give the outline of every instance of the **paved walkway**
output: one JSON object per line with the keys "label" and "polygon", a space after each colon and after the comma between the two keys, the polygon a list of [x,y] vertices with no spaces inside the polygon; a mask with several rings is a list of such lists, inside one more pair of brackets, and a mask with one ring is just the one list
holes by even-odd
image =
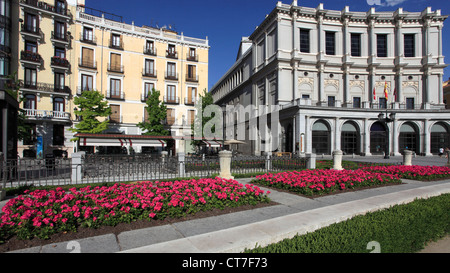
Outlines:
{"label": "paved walkway", "polygon": [[[311,199],[270,189],[270,198],[280,204],[278,205],[206,218],[176,223],[168,225],[124,232],[117,236],[110,234],[68,242],[64,242],[20,250],[14,252],[27,253],[65,253],[69,252],[96,253],[100,252],[151,253],[219,253],[241,252],[246,248],[252,248],[257,244],[263,246],[299,234],[303,234],[329,225],[336,222],[344,221],[358,215],[400,204],[410,202],[417,198],[426,198],[450,192],[450,180],[429,183],[408,180],[404,180],[405,184],[344,193]],[[450,240],[445,240],[438,247],[436,251],[450,253]],[[251,179],[236,179],[242,183],[248,183]]]}

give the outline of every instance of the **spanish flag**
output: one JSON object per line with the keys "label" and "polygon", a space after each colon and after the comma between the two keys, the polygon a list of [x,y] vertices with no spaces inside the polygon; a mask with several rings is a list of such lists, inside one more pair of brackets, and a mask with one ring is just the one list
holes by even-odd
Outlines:
{"label": "spanish flag", "polygon": [[386,101],[388,101],[388,96],[387,85],[387,81],[385,81],[384,93],[385,95]]}
{"label": "spanish flag", "polygon": [[374,86],[373,93],[373,100],[376,101],[376,95],[375,88]]}

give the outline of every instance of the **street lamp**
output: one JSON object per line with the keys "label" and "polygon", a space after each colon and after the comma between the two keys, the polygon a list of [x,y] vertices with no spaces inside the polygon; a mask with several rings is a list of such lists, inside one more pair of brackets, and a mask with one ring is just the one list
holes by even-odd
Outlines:
{"label": "street lamp", "polygon": [[388,127],[388,123],[392,122],[395,120],[395,116],[396,114],[394,112],[390,113],[389,117],[388,118],[388,114],[386,109],[386,117],[384,117],[385,115],[381,111],[378,115],[378,120],[383,123],[384,123],[386,131],[385,138],[386,136],[385,145],[385,154],[384,159],[388,159],[390,158],[389,155],[390,154],[389,149],[389,140]]}
{"label": "street lamp", "polygon": [[225,126],[226,110],[226,104],[222,104],[221,106],[223,114],[223,124],[222,129],[223,133],[222,140],[222,150],[225,150],[224,141],[225,143]]}

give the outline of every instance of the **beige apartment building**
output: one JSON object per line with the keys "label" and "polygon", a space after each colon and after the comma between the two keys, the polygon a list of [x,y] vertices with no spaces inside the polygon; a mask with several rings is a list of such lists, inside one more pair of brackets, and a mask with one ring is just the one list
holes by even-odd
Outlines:
{"label": "beige apartment building", "polygon": [[[160,90],[160,98],[167,106],[167,119],[164,123],[174,136],[182,136],[190,133],[190,125],[195,115],[194,103],[202,92],[207,91],[208,81],[208,40],[188,37],[169,29],[148,27],[125,23],[120,16],[112,16],[106,12],[90,9],[83,0],[46,0],[42,1],[30,0],[18,0],[18,5],[12,5],[12,22],[20,22],[17,27],[13,26],[12,37],[20,37],[12,42],[12,48],[17,48],[18,64],[11,69],[18,71],[18,79],[23,81],[20,91],[27,99],[22,107],[26,110],[28,121],[33,124],[33,137],[29,140],[20,141],[18,147],[19,156],[32,157],[43,157],[48,154],[59,156],[82,150],[89,152],[113,153],[129,151],[131,147],[134,152],[153,152],[168,149],[171,154],[178,152],[191,152],[190,145],[178,140],[164,141],[140,137],[144,132],[136,126],[146,118],[146,98],[152,89]],[[78,142],[70,142],[74,135],[69,130],[77,121],[73,99],[86,90],[96,90],[104,95],[112,109],[109,128],[100,135],[84,137]],[[14,20],[14,14],[18,15],[18,19]]]}

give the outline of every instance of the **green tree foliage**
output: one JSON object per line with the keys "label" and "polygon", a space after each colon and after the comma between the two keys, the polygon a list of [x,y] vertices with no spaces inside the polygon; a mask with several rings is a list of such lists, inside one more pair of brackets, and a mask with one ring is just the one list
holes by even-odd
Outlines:
{"label": "green tree foliage", "polygon": [[160,91],[153,89],[151,93],[148,97],[146,101],[147,107],[146,105],[146,110],[148,115],[147,119],[141,122],[136,125],[141,129],[146,131],[143,135],[164,136],[169,135],[169,132],[166,128],[165,130],[163,122],[167,116],[167,108],[164,103],[160,101],[159,96],[160,98]]}
{"label": "green tree foliage", "polygon": [[[199,103],[196,104],[197,112],[198,113],[202,113],[204,112],[206,107],[214,104],[212,94],[205,89],[203,93],[205,95],[199,95]],[[196,115],[194,122],[191,126],[192,131],[194,136],[195,129],[196,130],[201,130],[201,132],[199,131],[200,135],[203,136],[203,129],[205,125],[209,121],[214,118],[214,113],[213,115],[209,117],[201,115]],[[193,147],[198,146],[202,144],[202,140],[194,140],[190,142]],[[213,124],[212,131],[215,131],[215,127]]]}
{"label": "green tree foliage", "polygon": [[[93,134],[100,133],[108,128],[109,119],[101,121],[97,118],[102,117],[108,117],[112,113],[111,108],[106,100],[104,100],[104,96],[100,92],[96,91],[83,91],[81,95],[74,98],[74,103],[78,109],[73,112],[78,116],[79,121],[74,128],[69,129],[73,132],[78,133],[89,133]],[[75,141],[79,139],[76,137],[70,140]]]}
{"label": "green tree foliage", "polygon": [[[5,91],[9,94],[19,102],[19,104],[26,100],[24,96],[19,96],[20,82],[17,78],[17,72],[16,72],[6,77],[5,86]],[[30,124],[26,122],[27,117],[26,116],[26,110],[19,108],[18,113],[17,119],[18,139],[21,140],[27,139],[31,137],[31,130],[32,128]]]}

